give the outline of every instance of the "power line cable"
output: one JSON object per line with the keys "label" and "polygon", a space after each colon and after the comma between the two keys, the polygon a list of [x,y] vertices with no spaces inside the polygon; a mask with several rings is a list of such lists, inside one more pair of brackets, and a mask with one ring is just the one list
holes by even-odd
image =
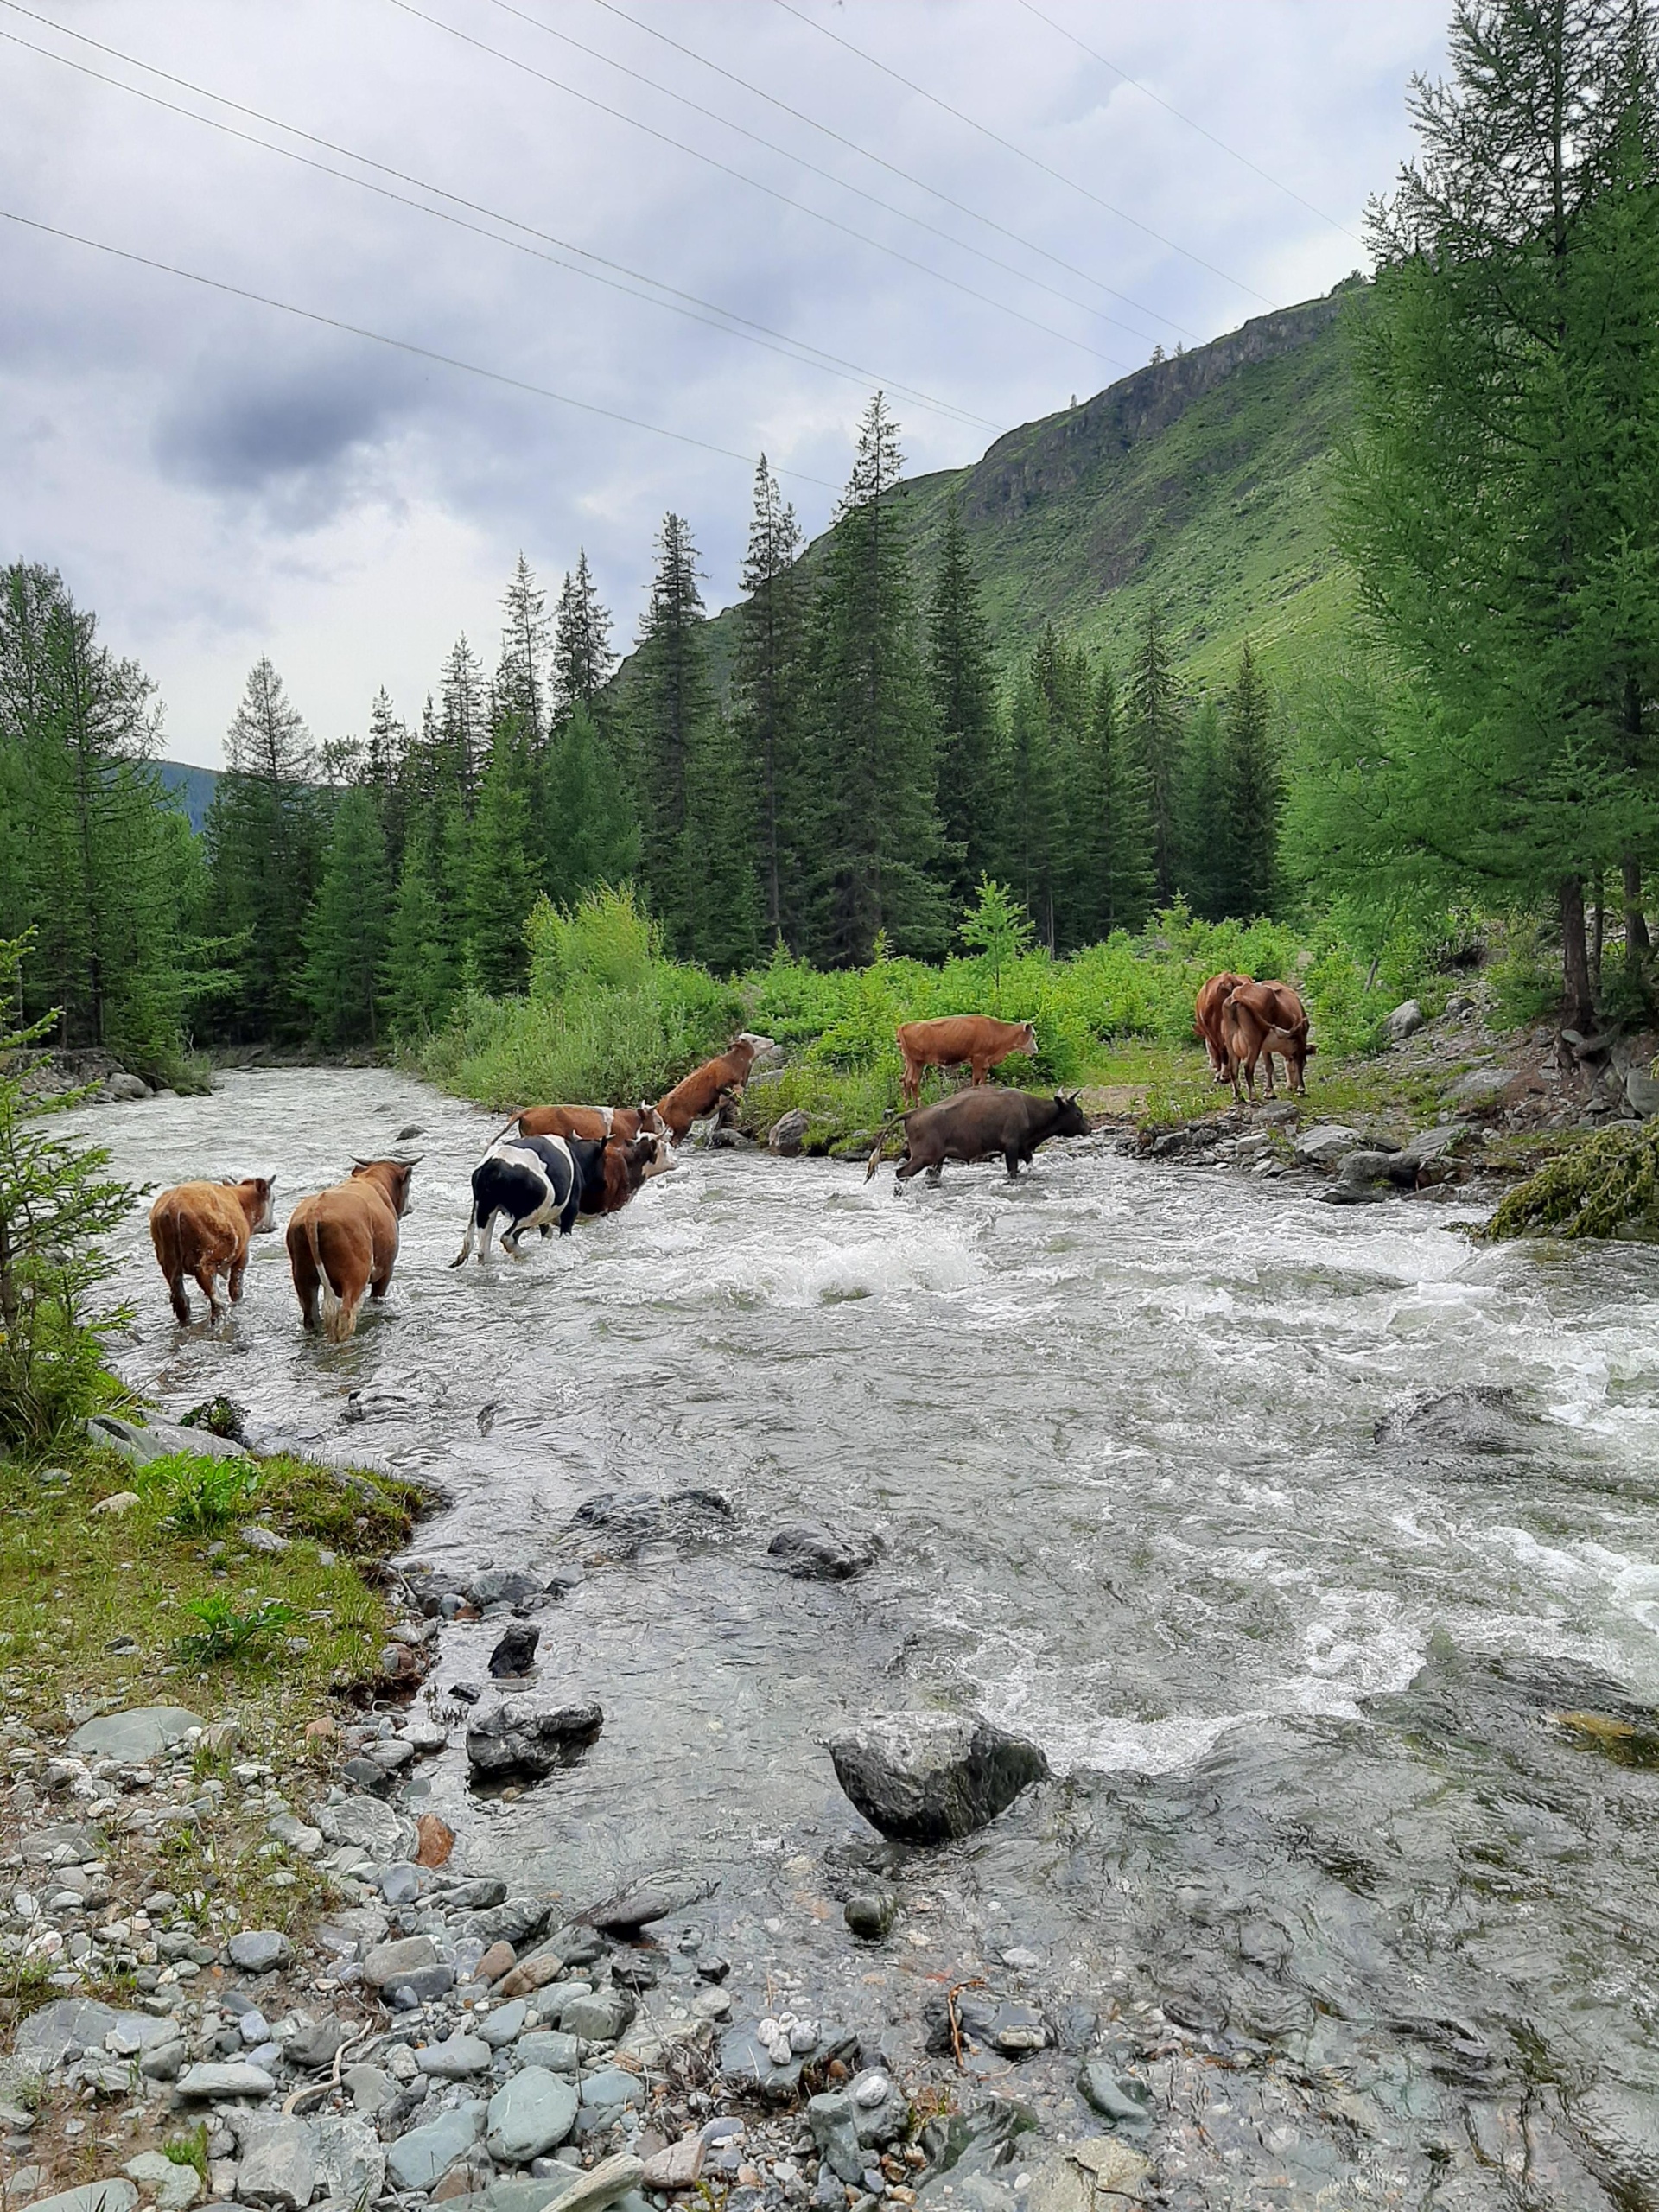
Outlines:
{"label": "power line cable", "polygon": [[[755,467],[759,458],[518,378],[240,286],[0,207],[0,218],[36,232],[81,245],[127,263],[149,269],[523,392]],[[834,493],[842,487],[799,470],[780,467],[774,472]]]}
{"label": "power line cable", "polygon": [[[1198,335],[1161,311],[1152,308],[956,198],[702,54],[650,23],[631,16],[608,0],[594,0],[594,5],[849,150],[1147,317],[1192,338]],[[630,67],[597,48],[502,0],[492,3],[563,42],[674,99],[836,185],[1028,283],[1040,282],[1017,268],[815,164]],[[1074,305],[1084,304],[1045,284],[1042,288]],[[1150,334],[1134,330],[1131,334],[1149,340]]]}
{"label": "power line cable", "polygon": [[187,119],[496,243],[713,329],[866,386],[872,381],[956,421],[1001,435],[1003,425],[785,334],[563,240],[515,219],[221,95],[73,30],[13,0],[0,0],[3,5],[204,99],[485,216],[672,296],[659,298],[476,224],[264,139],[113,77],[10,32],[0,30],[0,39]]}
{"label": "power line cable", "polygon": [[1130,371],[1133,365],[975,288],[764,182],[578,88],[414,5],[412,0],[387,0],[387,3],[457,40],[582,102],[645,135],[932,279],[1116,368]]}
{"label": "power line cable", "polygon": [[1067,26],[1048,15],[1032,0],[1019,0],[1025,10],[1119,78],[1247,168],[1357,244],[1366,243],[1345,224],[1326,213],[1280,178],[1265,170],[1258,163],[1168,101],[1142,80],[1137,79],[1090,46]]}
{"label": "power line cable", "polygon": [[1278,304],[1257,289],[1161,233],[1018,145],[823,24],[788,0],[773,0],[774,5],[990,141],[1179,256],[1273,308]]}

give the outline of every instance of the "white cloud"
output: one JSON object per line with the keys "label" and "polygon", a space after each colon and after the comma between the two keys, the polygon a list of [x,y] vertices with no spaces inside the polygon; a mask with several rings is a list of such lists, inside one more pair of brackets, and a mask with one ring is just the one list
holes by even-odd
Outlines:
{"label": "white cloud", "polygon": [[[1164,344],[1215,336],[1262,308],[1321,291],[1362,259],[1359,245],[1010,0],[799,0],[800,12],[1085,188],[1073,190],[767,1],[413,0],[421,11],[571,87],[562,92],[385,0],[44,1],[40,14],[213,91],[860,365],[844,381],[211,130],[10,44],[0,44],[0,207],[750,455],[765,447],[811,529],[826,520],[872,371],[1007,428],[1097,389]],[[671,505],[690,517],[715,605],[733,596],[747,520],[748,467],[4,223],[0,227],[0,556],[51,561],[162,687],[174,755],[213,763],[250,661],[269,650],[319,736],[360,728],[380,682],[411,718],[461,627],[493,658],[498,593],[521,546],[550,587],[584,543],[626,639],[643,602],[656,524]],[[1402,94],[1409,70],[1440,65],[1444,0],[1348,9],[1293,0],[1041,0],[1044,11],[1351,231],[1409,146]],[[276,134],[2,6],[0,29],[257,136]],[[991,435],[900,397],[906,452],[918,470],[972,461]],[[669,48],[657,29],[1017,235],[1003,236]],[[561,31],[785,149],[773,153],[549,34]],[[773,189],[772,196],[601,111],[595,99]],[[1084,193],[1128,212],[1172,245],[1108,213]],[[285,138],[313,160],[350,169],[339,156]]]}

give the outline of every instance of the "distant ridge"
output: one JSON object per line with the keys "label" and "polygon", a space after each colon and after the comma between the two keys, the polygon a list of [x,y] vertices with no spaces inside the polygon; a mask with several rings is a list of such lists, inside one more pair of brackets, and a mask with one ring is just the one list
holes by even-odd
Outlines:
{"label": "distant ridge", "polygon": [[[1332,461],[1352,418],[1341,310],[1359,283],[1350,278],[1326,296],[1254,319],[1218,340],[1144,367],[1077,404],[1005,434],[971,467],[907,480],[894,496],[909,514],[918,581],[925,594],[949,500],[957,497],[999,653],[1007,662],[1029,648],[1048,620],[1125,664],[1148,599],[1156,598],[1168,613],[1173,651],[1190,682],[1203,689],[1230,680],[1241,640],[1250,636],[1270,669],[1283,675],[1309,658],[1343,622],[1351,603],[1351,578],[1330,536]],[[715,617],[716,666],[725,673],[734,610]],[[815,563],[825,540],[818,538],[802,557]]]}
{"label": "distant ridge", "polygon": [[220,772],[208,768],[163,760],[156,763],[164,790],[179,794],[194,830],[200,833],[217,788]]}

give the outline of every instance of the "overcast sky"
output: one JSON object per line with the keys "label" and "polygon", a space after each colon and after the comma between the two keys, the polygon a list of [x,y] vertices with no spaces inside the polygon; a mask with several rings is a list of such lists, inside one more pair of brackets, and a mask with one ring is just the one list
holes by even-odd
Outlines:
{"label": "overcast sky", "polygon": [[735,597],[756,454],[769,454],[810,533],[827,521],[868,391],[888,388],[912,471],[971,461],[1002,430],[1098,390],[1150,358],[1320,292],[1363,261],[1362,210],[1410,148],[1403,99],[1411,71],[1442,67],[1446,0],[0,0],[0,209],[486,372],[489,378],[0,220],[0,556],[50,563],[161,687],[169,757],[214,765],[250,664],[268,651],[319,739],[360,731],[380,683],[411,721],[461,629],[494,664],[501,588],[521,548],[552,594],[584,545],[624,645],[634,635],[664,510],[690,518],[712,608]]}

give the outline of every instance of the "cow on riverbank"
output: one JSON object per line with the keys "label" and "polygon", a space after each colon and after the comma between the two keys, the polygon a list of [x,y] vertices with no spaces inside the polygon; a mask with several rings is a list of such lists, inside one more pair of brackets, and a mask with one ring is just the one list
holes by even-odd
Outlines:
{"label": "cow on riverbank", "polygon": [[1233,991],[1252,982],[1252,978],[1226,970],[1211,976],[1199,988],[1195,1003],[1195,1032],[1205,1046],[1215,1083],[1219,1086],[1230,1081],[1230,1068],[1223,1033],[1225,1003]]}
{"label": "cow on riverbank", "polygon": [[657,1109],[674,1144],[680,1143],[695,1122],[711,1112],[726,1098],[740,1095],[749,1078],[756,1057],[776,1049],[772,1039],[746,1031],[721,1055],[693,1071],[659,1101]]}
{"label": "cow on riverbank", "polygon": [[1236,1097],[1255,1099],[1255,1078],[1258,1060],[1265,1060],[1265,1096],[1274,1097],[1273,1057],[1276,1052],[1285,1062],[1287,1085],[1296,1093],[1306,1096],[1305,1064],[1317,1048],[1308,1041],[1309,1019],[1300,995],[1290,986],[1275,981],[1238,985],[1228,996],[1223,1011],[1223,1041]]}
{"label": "cow on riverbank", "polygon": [[399,1247],[400,1223],[409,1210],[410,1181],[416,1160],[357,1161],[346,1179],[300,1202],[290,1217],[286,1240],[293,1281],[307,1330],[319,1330],[333,1343],[342,1343],[353,1334],[364,1296],[383,1299],[389,1287]]}
{"label": "cow on riverbank", "polygon": [[[1040,1097],[1014,1090],[985,1089],[963,1091],[929,1106],[900,1115],[906,1145],[895,1176],[900,1185],[925,1170],[937,1185],[947,1160],[969,1163],[1001,1156],[1010,1178],[1017,1178],[1020,1165],[1030,1166],[1035,1149],[1052,1137],[1087,1135],[1089,1124],[1075,1095]],[[873,1178],[884,1148],[879,1141],[869,1158],[865,1181]]]}
{"label": "cow on riverbank", "polygon": [[207,1300],[210,1317],[217,1319],[223,1310],[219,1297],[219,1275],[225,1274],[230,1302],[240,1300],[251,1235],[274,1231],[276,1225],[272,1179],[257,1176],[238,1182],[194,1181],[161,1192],[151,1206],[149,1223],[155,1254],[168,1287],[172,1309],[181,1325],[191,1321],[191,1310],[183,1282],[193,1276]]}
{"label": "cow on riverbank", "polygon": [[973,1086],[984,1084],[992,1066],[1017,1053],[1033,1057],[1038,1048],[1034,1028],[1029,1021],[1008,1022],[981,1015],[961,1015],[913,1021],[901,1025],[895,1033],[903,1058],[903,1096],[912,1105],[918,1100],[923,1076],[928,1067],[969,1066]]}

